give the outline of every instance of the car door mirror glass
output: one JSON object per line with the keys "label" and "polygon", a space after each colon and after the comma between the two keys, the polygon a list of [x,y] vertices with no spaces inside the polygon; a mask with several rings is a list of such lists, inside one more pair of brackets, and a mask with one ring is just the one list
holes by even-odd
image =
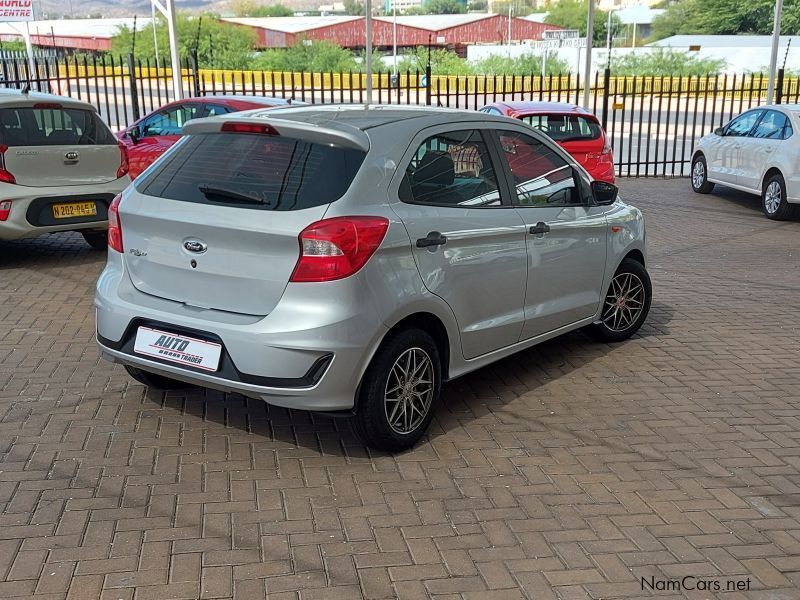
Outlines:
{"label": "car door mirror glass", "polygon": [[134,145],[137,144],[141,137],[139,127],[135,126],[130,128],[126,134],[127,137],[131,140]]}
{"label": "car door mirror glass", "polygon": [[591,184],[592,194],[597,204],[602,206],[611,205],[616,201],[618,193],[618,189],[615,185],[602,181],[593,181]]}
{"label": "car door mirror glass", "polygon": [[718,136],[723,136],[724,134],[724,129],[723,127],[719,127],[714,130],[714,134]]}

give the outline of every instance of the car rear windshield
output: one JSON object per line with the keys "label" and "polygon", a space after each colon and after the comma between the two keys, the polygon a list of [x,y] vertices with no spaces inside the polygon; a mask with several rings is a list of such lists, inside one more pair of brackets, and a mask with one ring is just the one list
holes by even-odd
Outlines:
{"label": "car rear windshield", "polygon": [[355,177],[365,157],[362,151],[312,143],[295,138],[245,133],[209,133],[187,136],[136,188],[144,194],[176,200],[208,204],[223,204],[246,208],[281,211],[300,210],[334,202],[344,195]]}
{"label": "car rear windshield", "polygon": [[540,130],[554,140],[562,142],[595,140],[601,137],[602,131],[599,123],[592,118],[578,115],[550,114],[524,115],[521,120],[536,129]]}
{"label": "car rear windshield", "polygon": [[0,109],[0,144],[8,146],[87,145],[116,145],[117,141],[109,129],[93,111],[69,108],[50,108],[21,107]]}

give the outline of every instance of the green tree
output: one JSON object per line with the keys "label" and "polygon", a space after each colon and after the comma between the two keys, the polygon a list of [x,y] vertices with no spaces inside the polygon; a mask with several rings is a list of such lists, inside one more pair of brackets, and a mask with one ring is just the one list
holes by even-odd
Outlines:
{"label": "green tree", "polygon": [[346,15],[358,16],[364,16],[366,13],[365,4],[357,0],[343,0],[344,7],[344,11]]}
{"label": "green tree", "polygon": [[424,4],[429,14],[455,14],[466,13],[466,5],[458,0],[429,0]]}
{"label": "green tree", "polygon": [[643,53],[630,53],[622,56],[612,57],[611,66],[612,75],[633,76],[637,75],[660,76],[699,76],[718,73],[726,68],[727,64],[724,60],[697,57],[684,52],[674,51],[663,48],[656,48],[649,52]]}
{"label": "green tree", "polygon": [[[496,55],[492,55],[474,63],[473,69],[477,74],[486,75],[540,75],[542,70],[542,56],[530,53],[517,57],[512,57]],[[551,75],[566,74],[570,72],[570,67],[566,62],[551,54],[548,54],[545,65],[546,74]]]}
{"label": "green tree", "polygon": [[231,0],[229,3],[229,10],[237,17],[280,17],[293,16],[294,12],[291,8],[281,4],[266,5],[260,4],[254,0]]}
{"label": "green tree", "polygon": [[[176,18],[176,28],[179,41],[179,52],[182,60],[186,60],[197,50],[199,66],[216,68],[247,69],[252,62],[257,36],[251,29],[222,22],[214,15],[191,16],[180,12]],[[136,57],[143,60],[155,60],[155,52],[153,34],[149,31],[139,31],[136,36],[135,51]],[[112,52],[119,55],[126,55],[131,52],[133,45],[133,31],[129,28],[123,26],[112,40]],[[159,17],[156,28],[160,57],[163,61],[169,54],[169,41],[166,21]]]}
{"label": "green tree", "polygon": [[[587,30],[587,22],[588,4],[587,0],[557,0],[559,1],[549,6],[549,11],[544,21],[548,24],[561,26],[567,29],[578,29],[581,35],[585,37]],[[595,10],[593,43],[598,46],[606,45],[608,16],[606,11]],[[619,18],[612,14],[612,34],[616,35],[620,31],[622,26]]]}
{"label": "green tree", "polygon": [[[678,34],[770,34],[772,29],[775,1],[771,0],[748,0],[744,2],[728,0],[678,0],[666,6],[666,12],[654,19],[651,39],[655,40]],[[781,33],[785,35],[795,35],[800,33],[800,0],[785,0],[782,15]]]}
{"label": "green tree", "polygon": [[306,40],[302,40],[292,47],[284,49],[271,49],[261,53],[254,59],[252,66],[255,70],[301,72],[346,72],[359,70],[354,53],[331,42],[314,40],[310,43]]}
{"label": "green tree", "polygon": [[[474,74],[474,69],[472,65],[463,58],[453,52],[440,48],[436,48],[431,51],[431,64],[433,74],[440,75],[469,75]],[[398,65],[398,70],[402,73],[407,71],[416,72],[414,71],[424,72],[427,64],[428,56],[428,48],[423,46],[418,46],[402,57]]]}

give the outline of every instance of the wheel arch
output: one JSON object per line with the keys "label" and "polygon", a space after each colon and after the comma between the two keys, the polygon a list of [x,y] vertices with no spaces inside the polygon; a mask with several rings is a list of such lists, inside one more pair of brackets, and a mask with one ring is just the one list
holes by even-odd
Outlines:
{"label": "wheel arch", "polygon": [[624,255],[623,259],[620,263],[626,259],[630,259],[637,262],[646,268],[646,262],[644,254],[641,250],[637,249],[632,249]]}
{"label": "wheel arch", "polygon": [[431,336],[436,344],[440,354],[443,380],[447,380],[449,375],[450,355],[450,337],[444,324],[440,318],[431,312],[416,312],[402,318],[390,328],[383,339],[386,340],[392,335],[404,330],[412,328],[417,328],[423,330]]}
{"label": "wheel arch", "polygon": [[764,187],[769,178],[775,175],[779,175],[783,178],[785,184],[785,177],[780,169],[780,168],[773,166],[768,168],[764,174],[762,178],[761,184],[762,192],[763,192]]}

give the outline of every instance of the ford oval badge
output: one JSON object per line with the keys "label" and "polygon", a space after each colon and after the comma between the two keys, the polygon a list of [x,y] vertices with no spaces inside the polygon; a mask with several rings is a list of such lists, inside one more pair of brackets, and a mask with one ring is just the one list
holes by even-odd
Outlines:
{"label": "ford oval badge", "polygon": [[207,244],[201,241],[197,240],[188,240],[183,243],[183,247],[188,251],[194,253],[200,254],[205,252],[208,248]]}

